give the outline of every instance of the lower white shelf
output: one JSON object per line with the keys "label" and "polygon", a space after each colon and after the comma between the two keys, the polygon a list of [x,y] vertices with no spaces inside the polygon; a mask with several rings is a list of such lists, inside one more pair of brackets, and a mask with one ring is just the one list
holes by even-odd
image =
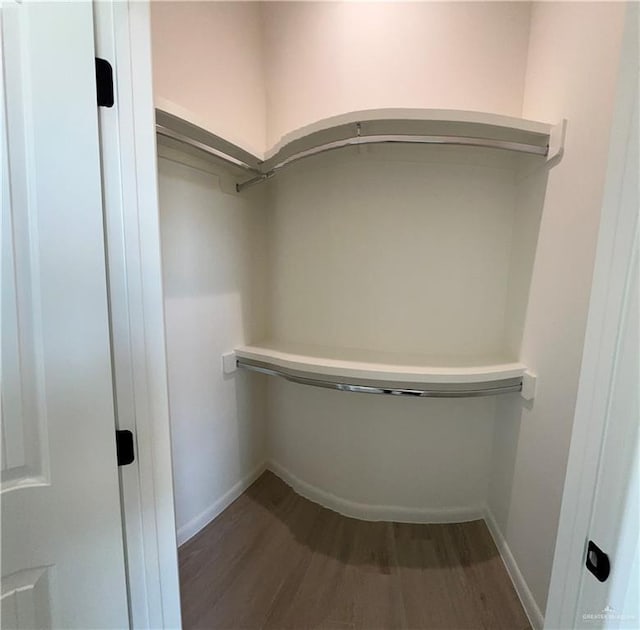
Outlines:
{"label": "lower white shelf", "polygon": [[523,363],[501,361],[491,357],[461,365],[454,364],[450,361],[417,355],[403,355],[391,353],[374,353],[358,350],[350,350],[269,342],[235,348],[235,366],[245,369],[281,377],[296,383],[352,392],[418,397],[467,397],[519,393],[528,399],[533,398],[535,379]]}

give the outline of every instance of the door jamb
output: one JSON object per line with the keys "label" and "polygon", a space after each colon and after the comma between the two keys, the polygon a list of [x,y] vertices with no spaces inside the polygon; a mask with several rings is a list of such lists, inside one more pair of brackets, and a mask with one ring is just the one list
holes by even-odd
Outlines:
{"label": "door jamb", "polygon": [[153,102],[149,1],[135,0],[93,0],[96,55],[109,61],[114,69],[115,106],[99,109],[103,182],[103,200],[107,257],[115,399],[117,428],[132,430],[136,440],[136,459],[131,465],[119,468],[131,622],[134,628],[180,628],[181,622],[170,435],[157,177],[155,114]]}

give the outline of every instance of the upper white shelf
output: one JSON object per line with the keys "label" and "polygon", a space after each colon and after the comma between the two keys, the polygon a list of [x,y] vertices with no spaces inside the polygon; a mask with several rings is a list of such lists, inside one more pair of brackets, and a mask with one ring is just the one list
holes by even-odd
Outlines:
{"label": "upper white shelf", "polygon": [[257,345],[239,347],[235,351],[237,366],[280,376],[296,382],[349,391],[446,397],[477,396],[521,391],[523,381],[527,368],[523,364],[490,357],[462,364],[424,356],[366,352],[368,351],[268,342]]}
{"label": "upper white shelf", "polygon": [[390,124],[395,125],[400,133],[403,125],[416,130],[421,123],[443,136],[448,125],[458,135],[473,135],[473,132],[483,131],[483,135],[489,138],[509,140],[526,143],[530,141],[542,147],[553,129],[553,125],[542,122],[482,112],[463,110],[415,108],[384,108],[380,109],[361,110],[329,117],[302,127],[288,133],[270,149],[265,153],[267,159],[272,157],[289,145],[307,136],[343,126],[358,123],[369,125],[376,134],[381,131],[375,127],[379,124],[384,125]]}
{"label": "upper white shelf", "polygon": [[553,127],[545,123],[486,113],[458,110],[388,108],[352,112],[328,118],[303,127],[288,134],[266,153],[264,164],[266,170],[272,169],[298,155],[336,143],[350,141],[349,145],[376,142],[414,142],[428,144],[457,144],[505,149],[546,156]]}
{"label": "upper white shelf", "polygon": [[272,176],[280,169],[303,158],[348,146],[367,144],[396,143],[454,145],[502,149],[544,157],[549,160],[561,151],[565,125],[554,126],[545,123],[486,113],[454,110],[414,109],[384,109],[353,112],[325,119],[291,132],[262,156],[256,155],[186,118],[183,110],[178,113],[156,108],[157,133],[180,141],[243,169],[254,176],[238,184],[238,191]]}

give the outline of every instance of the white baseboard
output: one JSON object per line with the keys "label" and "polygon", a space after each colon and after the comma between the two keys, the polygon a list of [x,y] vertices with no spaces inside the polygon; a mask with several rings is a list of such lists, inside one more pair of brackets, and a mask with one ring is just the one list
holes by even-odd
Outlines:
{"label": "white baseboard", "polygon": [[484,516],[485,521],[506,567],[508,573],[533,629],[536,630],[542,630],[544,623],[544,617],[533,596],[519,568],[506,540],[499,527],[491,511],[487,507]]}
{"label": "white baseboard", "polygon": [[239,481],[228,491],[205,510],[182,526],[177,531],[177,541],[179,546],[185,543],[213,520],[244,492],[265,470],[265,464],[261,463],[258,467]]}
{"label": "white baseboard", "polygon": [[389,505],[380,505],[359,503],[345,499],[305,482],[275,461],[271,460],[265,466],[289,485],[300,495],[310,500],[345,516],[370,521],[391,521],[409,523],[448,523],[472,521],[484,518],[485,510],[485,505],[467,507],[441,508],[418,508]]}

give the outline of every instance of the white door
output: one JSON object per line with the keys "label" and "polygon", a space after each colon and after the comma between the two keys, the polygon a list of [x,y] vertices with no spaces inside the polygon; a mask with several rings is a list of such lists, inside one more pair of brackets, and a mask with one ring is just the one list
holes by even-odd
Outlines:
{"label": "white door", "polygon": [[1,456],[2,546],[2,628],[124,628],[129,626],[115,439],[95,78],[92,4],[84,1],[43,3],[6,1],[2,5],[2,159],[2,439]]}

